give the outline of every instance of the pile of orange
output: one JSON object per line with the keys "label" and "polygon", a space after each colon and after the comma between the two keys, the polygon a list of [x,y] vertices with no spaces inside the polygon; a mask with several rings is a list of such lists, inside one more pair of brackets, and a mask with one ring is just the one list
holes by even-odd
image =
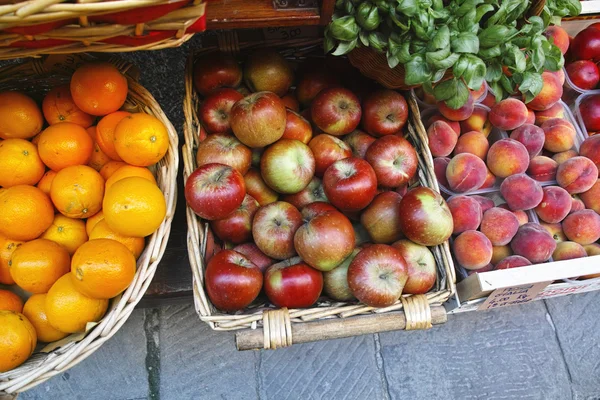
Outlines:
{"label": "pile of orange", "polygon": [[[40,107],[30,96],[19,92],[0,92],[0,286],[0,365],[0,372],[11,370],[24,362],[34,351],[38,342],[54,342],[76,332],[84,332],[89,323],[97,322],[105,315],[109,300],[126,290],[134,279],[137,259],[145,247],[145,237],[157,230],[167,214],[165,199],[149,167],[161,160],[169,148],[168,132],[162,122],[149,114],[121,111],[128,94],[127,79],[110,63],[96,63],[83,65],[73,75],[69,84],[56,87],[46,94]],[[29,296],[26,302],[14,292],[17,286]]]}

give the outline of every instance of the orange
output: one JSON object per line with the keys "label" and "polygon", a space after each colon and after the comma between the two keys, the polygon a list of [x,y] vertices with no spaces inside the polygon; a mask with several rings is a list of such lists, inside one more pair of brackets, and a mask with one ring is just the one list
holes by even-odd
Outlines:
{"label": "orange", "polygon": [[41,111],[35,101],[29,97],[19,92],[8,91],[6,92],[0,92],[0,138],[4,139],[15,138],[27,139],[31,138],[41,131],[43,124],[43,119]]}
{"label": "orange", "polygon": [[98,123],[96,129],[96,140],[99,146],[104,153],[113,160],[122,161],[122,159],[117,152],[115,148],[115,130],[118,123],[126,117],[132,115],[128,112],[122,111],[117,111],[102,118]]}
{"label": "orange", "polygon": [[53,327],[48,321],[45,309],[46,294],[35,294],[28,299],[25,304],[22,312],[35,328],[36,334],[39,341],[47,343],[57,341],[67,336],[68,334],[60,331]]}
{"label": "orange", "polygon": [[14,252],[9,262],[10,272],[16,284],[26,291],[33,293],[46,293],[59,278],[69,271],[70,263],[70,257],[66,249],[54,242],[46,239],[37,239],[20,245]]}
{"label": "orange", "polygon": [[49,170],[42,176],[41,180],[37,183],[37,187],[43,192],[47,195],[50,195],[51,186],[54,179],[57,173],[55,171]]}
{"label": "orange", "polygon": [[29,141],[22,139],[8,139],[0,142],[0,186],[7,187],[24,184],[29,185],[35,185],[42,177],[45,171],[45,167],[38,153],[38,149]]}
{"label": "orange", "polygon": [[10,291],[0,289],[0,310],[4,310],[13,311],[19,313],[23,312],[23,302],[21,298],[16,294]]}
{"label": "orange", "polygon": [[106,164],[105,164],[99,172],[104,179],[107,180],[119,169],[127,164],[121,161],[110,161]]}
{"label": "orange", "polygon": [[0,234],[15,240],[26,241],[32,240],[38,237],[51,225],[54,218],[54,209],[49,197],[36,187],[24,185],[17,185],[0,192]]}
{"label": "orange", "polygon": [[153,174],[147,167],[141,167],[126,165],[118,169],[106,182],[105,187],[105,192],[116,182],[122,179],[129,177],[135,177],[133,176],[141,177],[150,181],[156,184],[156,180]]}
{"label": "orange", "polygon": [[163,158],[167,151],[169,146],[169,138],[167,130],[163,123],[158,119],[151,115],[143,113],[137,113],[129,116],[120,121],[116,127],[115,132],[115,148],[118,155],[127,163],[132,165],[144,167],[155,164]]}
{"label": "orange", "polygon": [[80,110],[75,104],[71,95],[69,84],[65,84],[54,88],[44,97],[42,104],[42,108],[45,119],[51,125],[62,122],[71,122],[86,128],[93,124],[95,117],[92,116]]}
{"label": "orange", "polygon": [[89,238],[90,240],[97,239],[112,239],[122,244],[129,249],[136,259],[138,259],[144,249],[145,243],[145,239],[141,237],[129,237],[121,235],[113,231],[108,225],[105,220],[101,220],[95,225]]}
{"label": "orange", "polygon": [[51,191],[51,199],[58,210],[64,215],[71,218],[87,218],[96,214],[102,207],[102,202],[104,194],[104,181],[100,174],[90,167],[83,165],[68,167],[58,172],[52,184]]}
{"label": "orange", "polygon": [[92,155],[93,149],[93,141],[83,127],[69,122],[62,122],[50,126],[43,131],[38,144],[38,148],[41,159],[51,170],[58,171],[69,166],[80,165],[84,165],[88,163]]}
{"label": "orange", "polygon": [[13,311],[6,311],[0,311],[0,373],[8,371],[20,365],[28,359],[33,353],[37,344],[37,338],[35,329],[24,315]]}
{"label": "orange", "polygon": [[80,109],[89,114],[97,116],[106,115],[117,110],[122,107],[126,99],[128,91],[128,85],[127,80],[113,64],[102,62],[104,63],[91,63],[85,64],[76,70],[73,75],[70,84],[70,88],[73,99],[75,103]]}
{"label": "orange", "polygon": [[86,224],[86,232],[88,236],[90,236],[93,230],[98,223],[104,219],[103,211],[101,210],[93,216],[87,219]]}
{"label": "orange", "polygon": [[84,243],[88,240],[85,224],[82,220],[70,218],[62,215],[63,214],[56,214],[54,221],[50,227],[42,234],[41,238],[50,240],[64,247],[68,252],[71,255]]}
{"label": "orange", "polygon": [[71,264],[71,275],[74,287],[81,293],[89,297],[97,299],[110,299],[122,293],[132,283],[136,269],[136,261],[129,249],[117,241],[109,239],[93,239],[81,246],[74,255]]}
{"label": "orange", "polygon": [[0,284],[11,285],[15,283],[10,273],[9,266],[9,262],[11,257],[16,248],[25,242],[19,241],[15,241],[11,239],[6,238],[0,235]]}
{"label": "orange", "polygon": [[31,139],[31,143],[37,146],[39,142],[39,140],[41,136],[41,132],[39,133],[32,138]]}
{"label": "orange", "polygon": [[94,322],[98,322],[104,315],[108,307],[108,300],[104,299],[93,299],[82,294],[75,287],[71,274],[67,274],[57,280],[47,294],[45,302],[45,309],[48,320],[52,327],[66,333],[84,332],[87,323]]}
{"label": "orange", "polygon": [[111,160],[101,149],[96,141],[96,126],[92,126],[86,129],[86,130],[94,142],[92,155],[88,164],[91,167],[98,171],[100,171],[103,166]]}
{"label": "orange", "polygon": [[150,235],[159,227],[166,215],[166,203],[162,192],[156,185],[146,179],[139,177],[129,177],[115,182],[107,192],[104,198],[103,205],[104,218],[110,228],[114,231],[124,236],[143,237]]}

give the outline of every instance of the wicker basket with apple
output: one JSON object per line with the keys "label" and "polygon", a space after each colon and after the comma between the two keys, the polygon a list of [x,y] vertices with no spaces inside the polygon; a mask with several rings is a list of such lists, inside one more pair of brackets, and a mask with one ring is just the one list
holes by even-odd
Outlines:
{"label": "wicker basket with apple", "polygon": [[[186,188],[189,257],[193,273],[195,305],[200,318],[216,330],[247,329],[236,335],[238,349],[285,347],[297,343],[399,329],[426,329],[447,319],[442,304],[453,294],[455,277],[447,240],[452,231],[452,217],[443,198],[439,195],[430,151],[420,138],[424,134],[416,101],[398,92],[382,89],[362,76],[341,58],[325,58],[318,40],[267,41],[239,46],[235,35],[219,39],[221,46],[191,53],[186,66],[184,173]],[[235,44],[224,49],[223,43]]]}

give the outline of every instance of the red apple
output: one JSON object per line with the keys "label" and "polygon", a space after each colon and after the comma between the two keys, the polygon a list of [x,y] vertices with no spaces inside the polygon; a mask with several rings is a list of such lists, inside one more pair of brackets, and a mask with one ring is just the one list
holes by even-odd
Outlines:
{"label": "red apple", "polygon": [[296,232],[294,238],[294,243],[297,253],[307,264],[316,269],[322,271],[329,271],[341,264],[350,254],[354,248],[355,244],[355,236],[352,224],[348,218],[338,211],[330,211],[316,215],[312,218],[304,218],[304,223]]}
{"label": "red apple", "polygon": [[417,171],[418,161],[416,152],[410,143],[402,137],[394,135],[380,137],[368,148],[365,158],[374,169],[379,185],[387,187],[393,188],[407,184]]}
{"label": "red apple", "polygon": [[403,236],[399,223],[399,206],[402,196],[396,192],[386,191],[377,195],[365,210],[361,213],[360,221],[367,231],[371,239],[375,243],[382,243],[389,244],[402,238]]}
{"label": "red apple", "polygon": [[309,147],[305,144],[297,140],[281,139],[268,147],[262,155],[260,168],[262,177],[267,185],[277,192],[285,194],[292,194],[297,193],[304,189],[313,178],[315,170],[315,159]]}
{"label": "red apple", "polygon": [[311,120],[322,130],[326,133],[336,136],[340,136],[348,134],[355,130],[360,122],[362,114],[360,103],[356,95],[349,90],[341,87],[324,89],[316,96],[311,105]]}
{"label": "red apple", "polygon": [[264,181],[260,173],[257,169],[252,168],[244,175],[244,179],[247,193],[257,200],[260,206],[264,206],[268,204],[272,203],[278,200],[279,194],[271,189]]}
{"label": "red apple", "polygon": [[272,265],[275,261],[275,260],[267,256],[252,242],[236,245],[232,250],[237,252],[245,256],[254,264],[264,273],[268,267]]}
{"label": "red apple", "polygon": [[245,63],[244,74],[244,79],[246,84],[251,91],[255,92],[268,91],[273,92],[279,96],[284,96],[288,91],[293,82],[294,78],[293,71],[288,61],[275,51],[270,49],[255,51],[249,56]]}
{"label": "red apple", "polygon": [[305,206],[312,203],[321,201],[326,202],[328,201],[323,188],[321,180],[317,177],[313,177],[313,178],[305,188],[301,191],[297,193],[284,196],[282,200],[287,202],[295,206],[296,208],[301,209]]}
{"label": "red apple", "polygon": [[291,93],[288,93],[282,97],[282,101],[287,109],[289,109],[295,112],[299,112],[300,110],[299,103],[295,96]]}
{"label": "red apple", "polygon": [[299,82],[296,88],[296,96],[298,100],[303,107],[308,107],[317,94],[324,89],[334,87],[339,85],[339,80],[336,76],[324,69],[318,69],[320,70],[315,70],[305,73]]}
{"label": "red apple", "polygon": [[344,137],[343,141],[349,146],[352,151],[352,155],[359,158],[365,158],[366,151],[370,146],[376,139],[360,130],[356,130]]}
{"label": "red apple", "polygon": [[209,57],[205,57],[197,61],[194,68],[194,84],[196,89],[201,95],[206,96],[210,94],[217,89],[224,87],[234,88],[240,85],[242,78],[242,71],[238,63],[233,57],[220,53]]}
{"label": "red apple", "polygon": [[391,135],[400,131],[404,126],[408,118],[408,106],[404,97],[396,91],[383,89],[372,93],[363,101],[363,108],[362,125],[364,130],[371,135],[378,136]]}
{"label": "red apple", "polygon": [[211,163],[218,163],[231,166],[243,175],[247,173],[251,165],[252,157],[252,151],[233,136],[222,134],[213,134],[207,136],[207,138],[199,144],[196,156],[197,165],[200,166]]}
{"label": "red apple", "polygon": [[230,113],[231,109],[235,103],[243,98],[243,95],[233,89],[227,88],[223,88],[217,90],[205,99],[200,106],[199,111],[199,116],[201,124],[205,127],[208,132],[213,133],[227,133],[231,132],[230,119]]}
{"label": "red apple", "polygon": [[247,194],[239,208],[231,214],[222,219],[210,221],[211,228],[219,239],[236,244],[245,242],[252,239],[252,221],[255,214],[259,208],[259,204],[254,198]]}
{"label": "red apple", "polygon": [[256,213],[253,220],[252,228],[252,232],[255,243],[263,253],[272,258],[282,260],[292,257],[297,254],[294,245],[294,235],[296,231],[302,224],[302,216],[298,210],[289,203],[278,201],[260,208]]}
{"label": "red apple", "polygon": [[243,309],[252,303],[259,294],[263,284],[263,276],[261,270],[246,257],[241,254],[231,250],[223,250],[212,257],[206,268],[205,275],[205,281],[207,293],[211,301],[216,308],[223,311],[235,311]]}
{"label": "red apple", "polygon": [[[581,102],[579,108],[584,124],[588,132],[595,132],[600,130],[600,95],[596,94],[585,97]],[[600,30],[597,31],[600,33]]]}
{"label": "red apple", "polygon": [[587,60],[580,60],[569,64],[566,67],[567,74],[574,85],[584,90],[590,90],[595,89],[600,79],[600,73],[598,67],[594,62]]}
{"label": "red apple", "polygon": [[312,306],[318,299],[323,288],[323,276],[321,272],[312,268],[298,258],[287,260],[273,265],[266,270],[264,281],[265,293],[271,302],[277,307],[298,308],[304,308]]}
{"label": "red apple", "polygon": [[329,203],[324,202],[320,201],[316,201],[318,202],[311,203],[302,208],[302,212],[301,212],[303,220],[310,220],[315,217],[321,214],[331,211],[340,211]]}
{"label": "red apple", "polygon": [[311,139],[308,145],[314,155],[315,161],[315,175],[321,178],[327,168],[336,161],[350,157],[352,154],[350,147],[340,139],[330,135],[324,134],[320,134]]}
{"label": "red apple", "polygon": [[414,243],[408,240],[401,240],[392,244],[392,247],[396,248],[407,262],[408,270],[408,279],[404,287],[403,292],[407,294],[425,294],[432,288],[436,281],[437,275],[437,270],[435,258],[431,252],[427,247]]}
{"label": "red apple", "polygon": [[451,212],[445,201],[440,194],[427,187],[418,187],[409,191],[402,199],[400,206],[400,220],[402,231],[407,238],[416,243],[426,246],[433,246],[438,245],[446,241],[451,235],[453,231],[453,220]]}
{"label": "red apple", "polygon": [[401,296],[408,277],[408,265],[398,250],[388,245],[376,244],[365,248],[359,252],[350,264],[348,271],[348,284],[355,297],[360,301],[371,307],[385,307],[394,304]]}
{"label": "red apple", "polygon": [[246,194],[244,179],[242,175],[236,170],[229,166],[216,163],[210,163],[197,168],[188,178],[185,187],[185,197],[188,204],[193,211],[202,218],[210,220],[222,219],[235,211],[242,203]]}
{"label": "red apple", "polygon": [[585,60],[600,61],[600,30],[593,27],[588,27],[577,34],[570,45],[570,52],[575,59],[580,60]]}
{"label": "red apple", "polygon": [[338,266],[332,270],[323,273],[324,286],[323,289],[324,293],[332,299],[339,301],[349,301],[356,300],[349,287],[347,277],[349,265],[355,257],[361,250],[360,248],[355,248],[349,256]]}
{"label": "red apple", "polygon": [[258,92],[250,95],[235,103],[230,114],[230,121],[231,127],[236,137],[243,143],[248,146],[253,148],[266,146],[273,143],[281,138],[285,129],[286,123],[286,110],[280,98],[275,94],[271,92]]}
{"label": "red apple", "polygon": [[304,144],[308,144],[312,137],[312,128],[309,121],[296,112],[289,109],[286,109],[286,126],[282,138],[285,139],[295,139],[300,141],[304,143]]}
{"label": "red apple", "polygon": [[359,158],[351,157],[345,159],[339,160],[332,164],[325,172],[323,179],[323,184],[326,196],[333,205],[342,211],[354,212],[361,210],[370,204],[377,192],[377,180],[375,172],[368,162]]}

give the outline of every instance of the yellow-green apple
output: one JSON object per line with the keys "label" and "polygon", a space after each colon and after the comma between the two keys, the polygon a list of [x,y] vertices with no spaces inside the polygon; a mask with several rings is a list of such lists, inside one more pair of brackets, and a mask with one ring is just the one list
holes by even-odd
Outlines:
{"label": "yellow-green apple", "polygon": [[360,221],[367,231],[371,239],[375,243],[380,243],[389,244],[402,238],[403,236],[399,222],[399,207],[402,196],[396,192],[390,191],[386,191],[377,195],[365,210],[361,213]]}
{"label": "yellow-green apple", "polygon": [[279,201],[261,207],[255,214],[252,225],[252,235],[256,244],[261,251],[268,256],[275,259],[282,260],[292,257],[297,254],[294,245],[294,235],[296,231],[302,224],[302,215],[295,207],[288,203]]}
{"label": "yellow-green apple", "polygon": [[203,96],[207,96],[217,89],[224,87],[235,88],[240,85],[242,78],[242,71],[236,60],[232,57],[221,53],[205,58],[200,59],[195,65],[194,70],[194,84],[197,91]]}
{"label": "yellow-green apple", "polygon": [[200,166],[211,163],[218,163],[231,166],[243,175],[247,173],[251,165],[252,159],[252,151],[233,136],[224,134],[211,134],[206,137],[206,139],[199,144],[196,156],[197,165]]}
{"label": "yellow-green apple", "polygon": [[347,277],[349,265],[361,249],[356,247],[349,256],[338,266],[332,270],[323,273],[324,286],[323,289],[324,293],[332,299],[339,301],[349,301],[356,300],[349,287]]}
{"label": "yellow-green apple", "polygon": [[255,214],[259,208],[259,204],[254,198],[247,194],[244,199],[244,200],[238,209],[224,218],[222,219],[210,221],[211,228],[217,237],[222,240],[236,244],[243,243],[252,239],[252,221]]}
{"label": "yellow-green apple", "polygon": [[440,194],[429,188],[425,187],[418,187],[409,191],[402,199],[400,206],[400,222],[402,231],[407,238],[416,243],[426,246],[433,246],[438,245],[446,241],[451,235],[453,231],[453,220],[451,212],[447,204]]}
{"label": "yellow-green apple", "polygon": [[242,94],[235,90],[230,88],[221,88],[210,95],[201,103],[199,110],[199,116],[202,126],[210,133],[231,133],[230,119],[229,119],[231,109],[235,103],[243,98]]}
{"label": "yellow-green apple", "polygon": [[369,134],[376,136],[392,135],[400,131],[404,126],[408,118],[408,106],[404,97],[399,93],[395,91],[387,89],[382,89],[369,94],[364,100],[362,106],[363,113],[362,118],[362,128]]}
{"label": "yellow-green apple", "polygon": [[230,124],[234,134],[241,142],[248,146],[253,148],[260,147],[264,147],[275,142],[281,138],[284,132],[286,124],[286,110],[284,105],[280,98],[275,94],[271,92],[257,92],[245,97],[234,104],[230,113]]}
{"label": "yellow-green apple", "polygon": [[337,160],[343,159],[352,156],[352,151],[348,145],[338,138],[327,134],[321,134],[312,138],[308,144],[315,158],[315,176],[322,177],[326,169]]}
{"label": "yellow-green apple", "polygon": [[362,114],[360,103],[356,95],[349,90],[341,87],[336,87],[323,90],[315,97],[311,105],[311,119],[323,132],[336,136],[340,136],[348,134],[355,130],[360,122]]}
{"label": "yellow-green apple", "polygon": [[260,50],[251,54],[245,62],[244,75],[244,80],[249,89],[254,92],[267,91],[273,92],[279,96],[284,96],[288,91],[294,80],[294,74],[289,62],[274,50]]}
{"label": "yellow-green apple", "polygon": [[323,276],[321,272],[311,267],[296,257],[270,266],[265,272],[264,283],[265,292],[270,301],[277,307],[298,308],[304,308],[312,306],[318,299],[323,288]]}
{"label": "yellow-green apple", "polygon": [[297,193],[304,189],[313,178],[315,170],[315,159],[309,147],[298,140],[285,139],[281,139],[267,148],[261,158],[261,174],[266,184],[274,190],[280,193],[287,194],[292,194]]}
{"label": "yellow-green apple", "polygon": [[399,240],[391,245],[397,249],[406,261],[408,268],[408,279],[404,287],[403,292],[407,294],[422,294],[426,293],[432,288],[436,281],[437,275],[436,261],[430,250],[425,246],[420,245],[408,240]]}
{"label": "yellow-green apple", "polygon": [[417,171],[418,161],[416,151],[408,141],[402,137],[394,135],[389,135],[377,139],[368,149],[365,156],[366,161],[372,166],[377,178],[378,184],[385,187],[393,188],[407,184]]}
{"label": "yellow-green apple", "polygon": [[323,177],[323,186],[327,197],[334,206],[344,212],[353,212],[361,210],[368,206],[375,196],[377,192],[377,180],[375,172],[369,163],[362,159],[354,157],[351,157],[337,161],[327,168]]}

